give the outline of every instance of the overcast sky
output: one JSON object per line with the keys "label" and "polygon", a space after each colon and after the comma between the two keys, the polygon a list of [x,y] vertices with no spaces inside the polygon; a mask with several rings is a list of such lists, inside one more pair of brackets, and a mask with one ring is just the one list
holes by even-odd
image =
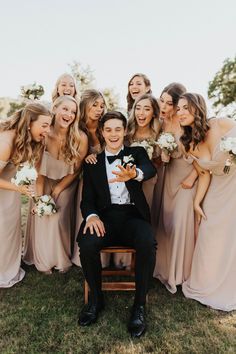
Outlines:
{"label": "overcast sky", "polygon": [[174,81],[182,82],[189,91],[201,93],[206,99],[208,83],[221,67],[225,58],[235,56],[236,20],[236,0],[171,0],[67,0],[0,0],[0,43],[1,47],[0,64],[0,97],[9,97],[16,98],[20,92],[20,86],[36,82],[43,85],[46,92],[43,99],[49,99],[57,77],[70,69],[68,65],[75,60],[81,62],[83,66],[89,65],[94,72],[96,79],[95,86],[99,89],[113,87],[120,97],[120,103],[124,106],[128,80],[135,72],[144,72],[151,80],[154,94],[158,97],[163,87]]}

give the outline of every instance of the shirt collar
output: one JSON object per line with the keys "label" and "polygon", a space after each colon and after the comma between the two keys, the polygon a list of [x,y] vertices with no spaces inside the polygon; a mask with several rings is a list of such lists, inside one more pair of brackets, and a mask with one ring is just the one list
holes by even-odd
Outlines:
{"label": "shirt collar", "polygon": [[105,148],[105,155],[107,156],[111,156],[118,155],[120,151],[124,149],[124,145],[121,145],[123,146],[119,149],[121,150],[118,150],[115,154],[108,152]]}

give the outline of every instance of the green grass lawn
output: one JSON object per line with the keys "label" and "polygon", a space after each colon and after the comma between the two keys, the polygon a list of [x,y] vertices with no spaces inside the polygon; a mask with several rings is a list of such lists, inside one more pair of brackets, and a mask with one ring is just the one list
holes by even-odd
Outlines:
{"label": "green grass lawn", "polygon": [[147,306],[148,332],[140,339],[131,340],[127,328],[127,323],[129,316],[129,310],[132,304],[133,292],[105,292],[106,307],[99,318],[97,323],[88,328],[82,328],[77,325],[78,314],[83,304],[83,276],[80,268],[74,267],[66,274],[60,274],[56,272],[48,276],[37,272],[35,268],[23,265],[26,272],[24,280],[13,287],[8,289],[0,289],[0,353],[8,354],[13,353],[93,353],[136,353],[236,353],[236,312],[226,313],[210,309],[194,301],[185,299],[179,287],[177,295],[172,295],[157,280],[153,280]]}

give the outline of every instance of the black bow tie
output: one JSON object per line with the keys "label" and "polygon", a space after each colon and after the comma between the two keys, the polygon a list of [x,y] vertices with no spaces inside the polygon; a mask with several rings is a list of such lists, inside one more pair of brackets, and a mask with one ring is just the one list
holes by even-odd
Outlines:
{"label": "black bow tie", "polygon": [[121,161],[124,155],[124,151],[122,150],[116,155],[107,156],[107,157],[109,164],[113,163],[116,159],[121,159]]}

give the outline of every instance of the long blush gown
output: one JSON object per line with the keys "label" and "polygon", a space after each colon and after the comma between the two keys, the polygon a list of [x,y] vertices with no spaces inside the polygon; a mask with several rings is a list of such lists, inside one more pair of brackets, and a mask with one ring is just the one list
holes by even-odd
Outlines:
{"label": "long blush gown", "polygon": [[[20,193],[8,190],[0,189],[0,288],[7,288],[22,280],[26,272],[20,267],[21,263],[22,242],[21,223],[21,214],[20,210],[21,206]],[[0,176],[3,180],[10,181],[13,176],[14,177],[16,170],[15,166],[10,162],[0,161],[0,169],[2,169]]]}
{"label": "long blush gown", "polygon": [[[72,264],[70,259],[71,257],[71,239],[74,234],[73,225],[74,203],[73,205],[77,181],[74,181],[71,185],[61,192],[56,202],[57,213],[53,215],[40,217],[35,215],[29,215],[26,232],[24,261],[28,264],[34,264],[39,271],[47,272],[54,268],[62,272],[67,270]],[[49,152],[45,151],[43,155],[42,163],[40,169],[40,174],[46,177],[45,180],[45,194],[51,194],[53,186],[66,176],[74,173],[74,169],[73,165],[68,165],[62,160],[55,159]]]}
{"label": "long blush gown", "polygon": [[[235,216],[236,204],[236,163],[231,166],[229,174],[224,174],[223,170],[228,154],[220,151],[220,141],[216,146],[213,153],[212,159],[208,161],[196,159],[199,165],[203,168],[210,170],[212,174],[211,182],[203,203],[203,209],[207,217],[207,220],[202,220],[199,228],[199,232],[193,259],[191,273],[188,279],[183,285],[183,293],[188,298],[194,299],[213,308],[225,311],[236,310],[236,220]],[[236,137],[236,126],[225,135],[225,137]]]}
{"label": "long blush gown", "polygon": [[[154,277],[158,278],[172,294],[177,291],[177,286],[183,283],[188,277],[190,273],[193,253],[194,249],[195,229],[194,212],[193,203],[196,191],[196,182],[192,189],[182,189],[181,182],[193,171],[192,159],[185,159],[179,149],[173,152],[169,163],[164,167],[165,171],[161,171],[159,179],[155,189],[153,205],[157,206],[152,211],[152,217],[154,225],[156,224],[156,239],[158,244],[157,248],[156,263],[154,271]],[[178,135],[176,139],[178,144]]]}

